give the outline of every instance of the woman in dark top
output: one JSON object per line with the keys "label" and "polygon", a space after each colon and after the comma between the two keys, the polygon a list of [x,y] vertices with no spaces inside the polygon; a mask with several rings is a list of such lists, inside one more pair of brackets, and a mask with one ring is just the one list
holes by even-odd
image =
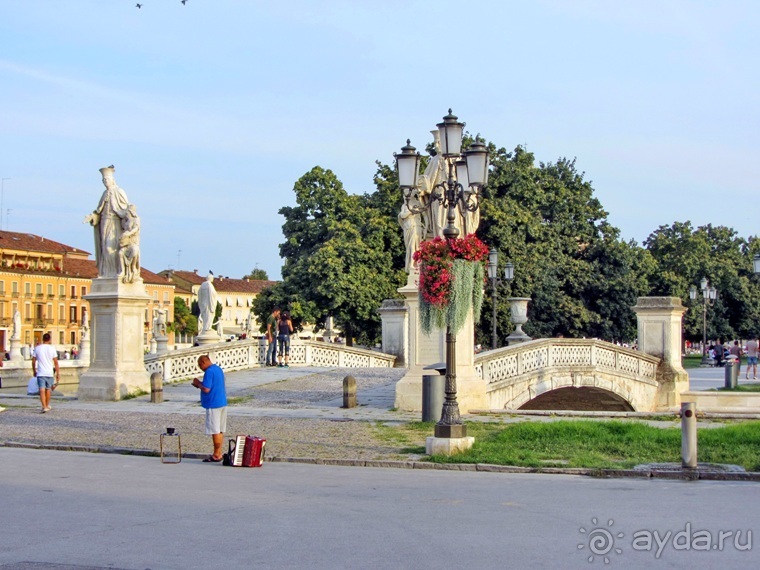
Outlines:
{"label": "woman in dark top", "polygon": [[278,344],[279,348],[278,355],[278,367],[288,367],[288,363],[290,346],[290,335],[293,331],[293,325],[288,311],[283,311],[281,314],[277,324],[278,332]]}

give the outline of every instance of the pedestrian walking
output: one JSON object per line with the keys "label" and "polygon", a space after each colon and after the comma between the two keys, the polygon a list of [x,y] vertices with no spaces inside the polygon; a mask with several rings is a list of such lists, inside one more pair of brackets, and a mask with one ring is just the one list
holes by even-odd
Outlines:
{"label": "pedestrian walking", "polygon": [[758,350],[760,346],[757,339],[753,338],[747,342],[747,362],[746,379],[749,379],[750,367],[752,370],[753,376],[753,380],[757,380]]}
{"label": "pedestrian walking", "polygon": [[227,419],[227,401],[224,371],[216,364],[212,363],[208,355],[201,355],[198,360],[198,366],[204,373],[202,381],[197,378],[193,378],[192,385],[201,390],[201,406],[206,409],[205,434],[212,436],[213,454],[202,460],[205,462],[221,462],[223,458],[222,448]]}
{"label": "pedestrian walking", "polygon": [[39,396],[41,403],[41,413],[45,413],[51,410],[50,403],[51,392],[57,387],[60,377],[60,373],[57,352],[51,343],[51,334],[45,333],[42,338],[43,342],[35,347],[32,358],[32,373],[37,379],[39,390]]}
{"label": "pedestrian walking", "polygon": [[741,357],[743,353],[742,347],[740,345],[738,340],[735,340],[733,346],[729,350],[729,354],[736,357],[737,375],[740,373],[741,363]]}

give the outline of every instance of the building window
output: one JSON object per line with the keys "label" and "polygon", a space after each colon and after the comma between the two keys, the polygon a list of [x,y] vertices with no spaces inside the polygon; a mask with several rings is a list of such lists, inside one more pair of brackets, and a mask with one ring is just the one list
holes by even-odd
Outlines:
{"label": "building window", "polygon": [[5,295],[5,283],[4,281],[0,281],[0,295],[3,296]]}
{"label": "building window", "polygon": [[14,281],[10,284],[12,284],[12,293],[18,293],[18,282]]}
{"label": "building window", "polygon": [[25,313],[24,311],[25,317],[23,318],[27,319],[31,319],[31,305],[30,303],[26,303],[25,306]]}
{"label": "building window", "polygon": [[31,296],[31,283],[27,282],[24,285],[24,292],[27,297]]}
{"label": "building window", "polygon": [[59,318],[58,316],[60,323],[58,324],[64,324],[65,318],[65,305],[61,304],[59,306]]}
{"label": "building window", "polygon": [[81,289],[81,295],[83,299],[86,294],[87,294],[87,290],[86,286],[82,286]]}
{"label": "building window", "polygon": [[76,299],[76,286],[74,285],[72,285],[70,289],[71,298],[74,299]]}
{"label": "building window", "polygon": [[154,301],[158,301],[158,291],[153,291],[153,299]]}
{"label": "building window", "polygon": [[38,297],[41,297],[43,293],[42,284],[43,283],[39,283],[35,284],[35,292]]}
{"label": "building window", "polygon": [[59,285],[59,293],[58,293],[60,298],[64,298],[65,296],[65,286],[63,285]]}
{"label": "building window", "polygon": [[52,297],[54,293],[53,292],[53,286],[52,284],[48,284],[47,287],[47,293],[48,297]]}
{"label": "building window", "polygon": [[63,331],[59,331],[59,344],[64,344],[65,340],[65,332]]}
{"label": "building window", "polygon": [[74,344],[76,344],[76,333],[75,331],[71,331],[70,336],[72,346]]}
{"label": "building window", "polygon": [[72,324],[76,323],[77,319],[77,307],[75,306],[71,306],[70,309],[70,319],[69,319]]}
{"label": "building window", "polygon": [[164,292],[163,295],[163,299],[164,303],[168,303],[169,299],[169,294],[168,292]]}
{"label": "building window", "polygon": [[53,306],[52,304],[48,304],[47,307],[46,315],[46,319],[51,320],[54,318],[53,315]]}

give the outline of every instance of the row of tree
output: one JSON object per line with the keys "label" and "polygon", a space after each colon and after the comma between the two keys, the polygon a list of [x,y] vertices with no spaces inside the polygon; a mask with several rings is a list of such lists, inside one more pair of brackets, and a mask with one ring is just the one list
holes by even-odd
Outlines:
{"label": "row of tree", "polygon": [[[744,240],[729,228],[708,226],[693,228],[688,221],[658,228],[641,245],[621,239],[619,230],[612,226],[590,183],[576,169],[575,161],[562,158],[553,163],[536,163],[533,155],[519,146],[511,153],[490,144],[492,173],[484,193],[478,237],[499,251],[500,273],[508,260],[515,264],[514,282],[500,285],[497,301],[497,332],[502,339],[512,331],[507,296],[531,297],[532,303],[525,331],[533,337],[593,337],[630,343],[636,336],[635,316],[632,310],[638,296],[677,296],[690,308],[684,320],[685,338],[702,339],[702,296],[693,302],[689,297],[689,288],[706,276],[721,294],[714,306],[708,306],[708,338],[745,338],[760,333],[760,286],[752,272],[752,254],[760,249],[754,238]],[[377,310],[383,299],[398,297],[397,289],[405,283],[403,235],[396,219],[402,201],[394,167],[378,162],[372,194],[349,194],[333,172],[316,166],[294,184],[296,207],[283,207],[282,281],[258,296],[252,309],[262,323],[275,305],[289,309],[296,325],[307,322],[321,329],[330,314],[349,342],[372,345],[380,339],[381,325]],[[475,340],[489,346],[492,311],[488,294]]]}

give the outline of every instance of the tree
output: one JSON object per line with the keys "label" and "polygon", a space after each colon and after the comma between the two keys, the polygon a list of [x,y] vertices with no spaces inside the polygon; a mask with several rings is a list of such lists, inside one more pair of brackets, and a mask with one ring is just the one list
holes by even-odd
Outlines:
{"label": "tree", "polygon": [[[752,273],[752,252],[757,250],[756,240],[749,242],[739,237],[733,229],[723,226],[706,225],[694,229],[690,222],[675,222],[670,226],[661,226],[645,240],[644,245],[657,263],[657,270],[651,277],[651,294],[680,297],[689,310],[684,317],[684,338],[701,341],[703,328],[702,312],[704,305],[699,283],[704,276],[720,292],[714,306],[707,306],[707,339],[746,337],[758,335],[757,324],[760,319],[760,291]],[[697,300],[691,301],[688,290],[693,284],[698,289]]]}
{"label": "tree", "polygon": [[[532,336],[600,337],[609,341],[635,339],[635,315],[631,308],[639,295],[646,294],[648,286],[647,276],[654,264],[635,243],[620,241],[618,230],[607,222],[607,214],[593,194],[593,188],[576,169],[574,160],[560,158],[554,163],[535,163],[533,155],[518,146],[512,153],[489,145],[493,170],[481,204],[481,222],[478,232],[479,238],[500,251],[502,264],[509,260],[515,265],[515,277],[508,294],[532,298],[530,319],[524,330]],[[497,329],[502,339],[511,330],[507,295],[500,294],[497,301]],[[487,343],[491,322],[480,324],[477,331],[479,342]],[[492,311],[484,305],[483,319],[490,322]],[[490,298],[486,296],[486,305],[490,305]]]}
{"label": "tree", "polygon": [[396,290],[403,282],[403,272],[397,266],[400,256],[397,250],[399,228],[390,225],[382,191],[371,196],[348,194],[332,171],[315,167],[295,182],[296,207],[282,207],[280,213],[286,218],[282,228],[286,240],[280,247],[280,254],[285,260],[282,271],[283,280],[258,296],[253,308],[261,323],[275,304],[290,311],[296,328],[306,322],[314,324],[317,330],[323,327],[327,316],[332,315],[337,326],[344,331],[349,346],[355,338],[363,344],[373,344],[380,337],[380,319],[377,310],[383,299],[395,296]]}
{"label": "tree", "polygon": [[171,325],[172,330],[184,334],[192,336],[198,333],[198,325],[196,316],[193,315],[183,299],[175,296],[174,301],[174,321]]}
{"label": "tree", "polygon": [[256,267],[247,275],[243,277],[243,279],[258,280],[269,280],[268,273],[264,270]]}

